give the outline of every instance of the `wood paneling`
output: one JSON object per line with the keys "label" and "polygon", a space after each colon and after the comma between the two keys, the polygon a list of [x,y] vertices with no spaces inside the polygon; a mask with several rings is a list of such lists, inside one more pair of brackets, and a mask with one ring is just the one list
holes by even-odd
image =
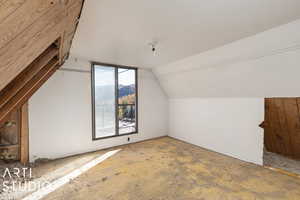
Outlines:
{"label": "wood paneling", "polygon": [[10,41],[32,24],[43,15],[47,11],[51,9],[49,8],[55,7],[59,2],[59,0],[29,0],[31,1],[26,1],[18,10],[18,12],[14,12],[10,15],[0,22],[0,33],[1,37],[0,44],[0,49],[4,46]]}
{"label": "wood paneling", "polygon": [[15,11],[27,1],[25,0],[1,0],[0,3],[0,21],[2,21],[12,13]]}
{"label": "wood paneling", "polygon": [[[28,162],[28,148],[29,144],[28,137],[28,110],[27,101],[51,76],[62,64],[69,52],[78,22],[79,17],[83,4],[83,0],[0,0],[0,99],[0,125],[9,123],[11,117],[14,112],[18,112],[19,119],[18,134],[18,144],[16,144],[0,148],[0,152],[8,153],[9,152],[18,152],[21,157],[21,162],[24,164]],[[12,135],[4,135],[3,139],[10,143]]]}
{"label": "wood paneling", "polygon": [[[65,32],[71,32],[75,30],[77,18],[79,17],[82,1],[76,1],[75,5],[66,6],[66,2],[59,0],[42,0],[44,1],[36,0],[26,0],[25,2],[17,4],[13,4],[15,9],[5,17],[0,22],[0,61],[0,91],[10,82],[48,47],[53,41],[59,37],[63,39]],[[10,0],[5,0],[4,3],[0,4],[0,10],[6,5],[11,5],[7,3]],[[74,10],[67,10],[72,7]],[[65,55],[60,55],[61,59]],[[31,9],[29,5],[33,7]],[[69,52],[63,52],[66,54]]]}
{"label": "wood paneling", "polygon": [[300,159],[300,115],[299,111],[300,103],[300,98],[265,98],[265,122],[263,123],[264,131],[264,140],[265,146],[267,150],[273,152],[297,159]]}
{"label": "wood paneling", "polygon": [[64,16],[63,10],[58,6],[55,9],[50,11],[39,20],[38,22],[33,24],[30,28],[25,31],[17,38],[11,43],[6,46],[0,50],[0,91],[6,85],[31,63],[35,59],[56,39],[62,34],[62,28],[64,25],[63,21],[61,21]]}

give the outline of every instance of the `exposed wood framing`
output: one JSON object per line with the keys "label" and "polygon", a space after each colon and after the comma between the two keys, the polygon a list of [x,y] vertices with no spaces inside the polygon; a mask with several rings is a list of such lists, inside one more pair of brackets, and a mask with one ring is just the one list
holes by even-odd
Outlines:
{"label": "exposed wood framing", "polygon": [[0,123],[0,158],[6,160],[18,160],[20,159],[19,148],[19,138],[20,130],[19,132],[20,122],[20,112],[21,111],[17,110],[8,115],[7,117],[7,121],[4,122],[6,123]]}
{"label": "exposed wood framing", "polygon": [[29,125],[28,118],[28,103],[26,103],[21,107],[20,112],[21,112],[20,117],[21,117],[20,124],[20,162],[25,165],[29,162],[29,130],[28,123]]}
{"label": "exposed wood framing", "polygon": [[[11,121],[11,113],[18,112],[19,119],[18,128],[19,140],[18,144],[7,142],[10,146],[2,147],[8,149],[17,150],[22,163],[25,164],[28,162],[28,149],[29,145],[28,136],[28,107],[27,103],[29,99],[51,76],[63,63],[68,55],[76,29],[78,23],[84,0],[0,0],[0,99],[0,125]],[[8,138],[2,137],[3,141]]]}
{"label": "exposed wood framing", "polygon": [[21,90],[37,73],[56,56],[58,56],[58,50],[59,49],[52,45],[44,52],[43,52],[41,56],[37,59],[28,67],[21,73],[0,92],[0,108],[6,104],[11,98],[17,94],[17,92]]}
{"label": "exposed wood framing", "polygon": [[59,62],[57,58],[54,58],[43,68],[25,85],[15,96],[0,109],[0,122],[11,112],[16,109],[20,108],[23,104],[29,100],[29,99],[34,93],[38,89],[43,85],[58,68],[59,66]]}
{"label": "exposed wood framing", "polygon": [[1,37],[0,44],[0,48],[4,46],[9,42],[15,38],[20,32],[20,30],[24,30],[45,14],[47,11],[54,7],[59,3],[58,1],[48,0],[29,0],[31,1],[27,1],[16,11],[18,12],[14,12],[8,16],[1,22],[0,27],[0,33]]}
{"label": "exposed wood framing", "polygon": [[[0,12],[0,91],[29,65],[32,61],[38,57],[51,43],[58,38],[62,38],[62,44],[70,44],[70,33],[72,38],[73,38],[83,2],[82,0],[22,0],[3,0],[0,5],[0,11],[7,10],[4,12]],[[63,59],[68,53],[71,45],[67,45],[63,47],[59,58],[62,64]],[[68,42],[64,42],[64,38],[68,38]]]}

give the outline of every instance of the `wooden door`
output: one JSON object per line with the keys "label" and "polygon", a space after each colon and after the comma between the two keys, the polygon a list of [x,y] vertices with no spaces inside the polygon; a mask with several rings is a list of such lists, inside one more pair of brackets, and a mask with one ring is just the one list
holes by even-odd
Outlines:
{"label": "wooden door", "polygon": [[300,98],[265,98],[265,120],[262,125],[264,129],[264,141],[265,147],[268,151],[276,153],[296,159],[300,159],[300,115],[299,111],[300,105]]}

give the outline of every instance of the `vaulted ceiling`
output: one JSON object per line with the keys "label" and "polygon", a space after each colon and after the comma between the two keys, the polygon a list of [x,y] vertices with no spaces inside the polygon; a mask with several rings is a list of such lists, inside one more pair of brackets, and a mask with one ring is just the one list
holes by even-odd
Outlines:
{"label": "vaulted ceiling", "polygon": [[[126,1],[122,0],[86,0],[81,19],[71,50],[72,55],[90,60],[117,64],[132,65],[151,68],[162,65],[215,48],[240,39],[289,22],[300,18],[300,0],[208,0],[204,1],[196,0],[130,0]],[[158,41],[157,50],[157,54],[154,56],[148,43],[154,40]]]}

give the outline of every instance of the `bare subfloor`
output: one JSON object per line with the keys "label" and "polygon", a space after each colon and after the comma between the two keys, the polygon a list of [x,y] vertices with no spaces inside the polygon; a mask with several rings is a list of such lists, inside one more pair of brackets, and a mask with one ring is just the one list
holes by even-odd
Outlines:
{"label": "bare subfloor", "polygon": [[300,179],[292,177],[272,171],[256,165],[247,163],[212,152],[168,137],[123,146],[121,147],[122,151],[91,169],[74,180],[70,183],[49,194],[45,199],[100,200],[212,200],[281,200],[285,199],[300,200]]}
{"label": "bare subfloor", "polygon": [[300,162],[299,160],[295,160],[270,152],[264,151],[264,165],[266,166],[270,166],[270,167],[282,169],[300,175]]}
{"label": "bare subfloor", "polygon": [[[45,181],[52,182],[57,179],[64,176],[69,173],[73,171],[103,154],[106,151],[98,151],[96,152],[90,153],[73,156],[56,160],[40,159],[36,162],[31,164],[28,166],[24,166],[19,163],[10,162],[6,163],[1,161],[0,164],[0,200],[9,199],[21,199],[25,196],[35,191],[35,189],[31,190],[27,188],[25,182],[33,182],[37,183],[39,182],[44,183]],[[23,184],[20,190],[19,187],[11,188],[7,191],[4,191],[3,182],[6,181],[5,185],[12,187],[14,182]],[[21,173],[18,175],[14,174],[16,167],[22,172],[23,167],[24,169],[29,167],[32,171],[29,175],[28,170],[25,174]],[[4,175],[7,168],[10,172],[10,176],[9,174]]]}

